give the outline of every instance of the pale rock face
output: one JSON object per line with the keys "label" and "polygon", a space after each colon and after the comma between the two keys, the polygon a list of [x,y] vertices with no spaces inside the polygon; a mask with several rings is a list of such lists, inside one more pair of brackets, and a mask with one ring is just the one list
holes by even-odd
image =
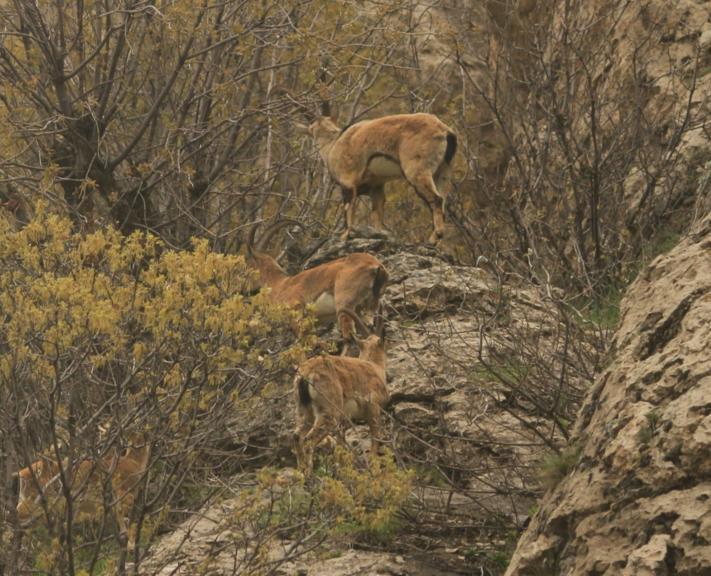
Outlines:
{"label": "pale rock face", "polygon": [[[542,500],[539,510],[519,542],[506,576],[544,575],[650,576],[711,574],[711,215],[710,194],[696,197],[696,221],[687,237],[671,251],[654,259],[630,286],[622,305],[622,318],[610,353],[611,363],[597,379],[580,410],[573,437],[581,451],[580,460],[568,476]],[[706,110],[711,86],[711,77],[706,73],[711,57],[711,10],[708,3],[690,0],[654,1],[646,3],[642,19],[636,9],[625,12],[617,27],[618,52],[622,62],[648,31],[650,21],[664,30],[665,44],[658,49],[665,56],[649,62],[647,72],[655,81],[656,95],[649,104],[662,116],[673,113],[676,87],[661,71],[672,61],[676,67],[690,66],[698,48],[700,74],[691,107]],[[698,128],[686,133],[680,145],[682,159],[678,173],[696,190],[699,174],[696,169],[708,155],[708,136]],[[627,208],[634,209],[642,192],[640,174],[632,170],[624,183]],[[591,3],[591,9],[598,9],[606,0]]]}
{"label": "pale rock face", "polygon": [[575,469],[543,500],[540,510],[521,539],[506,576],[536,574],[595,575],[698,575],[711,573],[711,337],[711,215],[693,229],[692,233],[670,252],[655,259],[631,286],[623,303],[623,315],[613,348],[613,359],[582,407],[574,436],[583,452]]}

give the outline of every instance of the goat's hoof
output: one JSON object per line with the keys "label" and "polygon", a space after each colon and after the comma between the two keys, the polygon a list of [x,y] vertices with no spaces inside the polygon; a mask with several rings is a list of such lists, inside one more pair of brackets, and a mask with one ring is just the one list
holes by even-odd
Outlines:
{"label": "goat's hoof", "polygon": [[428,244],[433,246],[437,246],[444,238],[445,233],[444,229],[440,230],[434,230],[431,234],[428,240]]}

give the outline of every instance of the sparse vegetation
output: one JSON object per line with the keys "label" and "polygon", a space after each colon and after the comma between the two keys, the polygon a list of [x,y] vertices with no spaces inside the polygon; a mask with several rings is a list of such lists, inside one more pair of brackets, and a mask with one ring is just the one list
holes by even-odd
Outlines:
{"label": "sparse vegetation", "polygon": [[[504,572],[522,514],[543,490],[556,486],[580,458],[572,426],[585,395],[602,367],[626,287],[649,261],[674,247],[692,222],[709,211],[708,108],[700,88],[710,69],[705,51],[678,60],[662,23],[645,24],[636,36],[618,27],[628,14],[647,23],[646,7],[627,0],[529,2],[285,0],[277,3],[235,0],[0,2],[0,412],[0,576],[20,571],[51,575],[137,574],[170,562],[154,555],[165,535],[219,505],[233,507],[220,526],[229,536],[194,566],[196,573],[222,570],[223,552],[231,554],[233,573],[269,575],[306,554],[336,555],[346,547],[441,549],[490,539],[463,552],[468,570],[495,575]],[[434,143],[407,156],[414,167],[430,152],[420,171],[393,164],[383,152],[363,156],[385,164],[390,177],[423,183],[414,195],[407,182],[388,183],[387,240],[331,246],[330,254],[369,250],[381,260],[373,283],[361,282],[363,273],[342,276],[340,296],[320,288],[304,299],[303,277],[279,292],[279,282],[257,280],[249,230],[290,217],[302,223],[302,231],[281,227],[272,258],[262,255],[261,272],[274,274],[282,247],[294,275],[344,225],[336,175],[350,174],[337,154],[326,169],[317,152],[343,134],[311,131],[316,143],[298,134],[297,114],[330,103],[338,127],[386,115],[425,112],[447,124]],[[397,335],[400,399],[388,406],[387,455],[366,459],[358,449],[320,447],[314,475],[292,472],[292,382],[297,365],[337,344],[314,317],[381,297]],[[113,513],[115,468],[107,458],[125,454],[138,437],[149,439],[151,454],[129,517],[138,545],[132,550]],[[61,471],[38,480],[37,519],[29,526],[18,526],[15,473],[43,460]],[[438,180],[443,138],[458,141],[442,228],[439,200],[424,193],[430,173]],[[381,182],[362,172],[355,177],[369,201],[354,200],[354,237],[364,229],[370,205],[382,225]],[[82,463],[92,463],[102,491],[93,514],[73,512],[88,496],[67,477]],[[414,296],[404,289],[408,281],[441,266],[452,284]],[[660,431],[659,412],[651,410],[637,434],[648,445]],[[387,142],[412,146],[412,127],[401,120]],[[433,219],[442,240],[436,248],[422,246]],[[275,561],[273,548],[288,541],[285,552]],[[458,281],[465,297],[449,298]],[[404,368],[420,380],[412,387]]]}
{"label": "sparse vegetation", "polygon": [[624,287],[610,287],[606,293],[602,294],[595,300],[591,302],[587,305],[587,317],[602,329],[608,331],[614,331],[617,327],[619,321],[620,309],[620,305],[624,291]]}
{"label": "sparse vegetation", "polygon": [[657,409],[653,409],[645,414],[645,422],[643,426],[638,429],[637,436],[638,443],[645,445],[651,442],[658,430],[660,417],[660,413]]}
{"label": "sparse vegetation", "polygon": [[550,490],[556,487],[568,474],[577,463],[580,456],[580,447],[575,445],[565,447],[561,452],[551,453],[541,462],[540,469],[541,482]]}
{"label": "sparse vegetation", "polygon": [[333,531],[341,537],[345,536],[352,541],[360,541],[383,545],[396,536],[400,523],[397,514],[409,499],[413,476],[412,472],[398,469],[390,453],[382,456],[370,455],[369,466],[363,469],[359,468],[352,452],[337,446],[319,477],[320,482],[318,504],[323,513],[335,518]]}
{"label": "sparse vegetation", "polygon": [[[168,512],[172,502],[201,501],[206,495],[183,492],[211,469],[209,450],[228,439],[233,415],[267,401],[276,391],[266,385],[307,353],[313,342],[309,321],[300,311],[271,305],[261,295],[246,300],[242,294],[251,276],[242,258],[213,253],[205,241],[197,241],[192,251],[172,252],[151,234],[135,233],[127,238],[111,228],[84,236],[73,231],[69,220],[40,211],[37,219],[19,231],[0,229],[0,286],[5,324],[0,341],[0,367],[4,399],[1,416],[5,452],[13,470],[28,466],[43,449],[46,457],[59,461],[69,455],[104,455],[137,435],[151,439],[150,482],[134,513],[155,531],[157,517],[164,528],[178,518]],[[36,567],[48,572],[70,573],[93,569],[102,556],[106,535],[112,534],[111,505],[106,505],[97,531],[89,530],[86,538],[76,531],[70,505],[77,506],[83,498],[82,491],[60,495],[65,506],[47,509],[45,521],[26,540]],[[27,559],[16,540],[15,557],[18,566],[26,566]],[[5,475],[2,492],[11,484]],[[118,565],[129,560],[122,554]]]}

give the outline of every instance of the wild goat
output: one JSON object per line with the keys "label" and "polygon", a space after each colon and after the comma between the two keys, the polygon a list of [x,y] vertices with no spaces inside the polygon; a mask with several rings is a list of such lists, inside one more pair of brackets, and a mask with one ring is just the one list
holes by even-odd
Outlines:
{"label": "wild goat", "polygon": [[293,306],[313,304],[319,323],[329,323],[338,321],[345,344],[353,333],[353,327],[351,319],[339,314],[346,308],[353,310],[367,309],[374,311],[377,307],[388,277],[387,271],[378,259],[366,253],[353,253],[290,276],[281,267],[274,258],[262,252],[275,232],[282,227],[289,224],[301,225],[291,220],[283,220],[275,223],[266,230],[254,248],[254,239],[259,223],[251,228],[247,241],[247,253],[259,272],[261,286],[270,288],[269,298],[274,302]]}
{"label": "wild goat", "polygon": [[[294,381],[297,427],[294,434],[295,452],[299,468],[310,474],[313,466],[313,450],[326,436],[333,432],[344,442],[343,427],[356,420],[364,420],[369,426],[372,439],[371,450],[375,454],[379,445],[382,408],[388,403],[389,396],[386,386],[386,355],[384,347],[385,330],[383,316],[378,313],[375,331],[363,339],[356,339],[361,350],[358,358],[328,355],[318,356],[305,361],[298,368]],[[349,309],[342,309],[339,314],[349,315],[362,333],[367,334],[367,330],[359,316]]]}
{"label": "wild goat", "polygon": [[370,195],[377,228],[384,229],[384,184],[390,180],[405,179],[426,203],[432,213],[434,229],[428,240],[435,245],[444,233],[444,208],[450,185],[450,166],[457,149],[457,137],[453,130],[434,115],[425,113],[390,115],[375,119],[360,121],[341,130],[327,114],[329,107],[324,104],[324,115],[311,123],[309,127],[297,125],[303,131],[307,131],[314,139],[331,176],[341,186],[346,216],[346,228],[341,239],[347,239],[352,229],[355,204],[358,195]]}
{"label": "wild goat", "polygon": [[60,467],[57,461],[49,458],[41,458],[17,473],[18,489],[17,519],[21,526],[30,525],[42,512],[45,506],[50,510],[55,510],[65,503],[64,489],[68,486],[73,502],[73,522],[80,523],[97,519],[104,506],[104,486],[109,480],[113,499],[109,504],[113,507],[121,537],[128,539],[129,551],[135,547],[135,533],[129,530],[128,519],[150,456],[149,443],[144,439],[138,441],[134,438],[124,454],[119,456],[118,449],[113,449],[105,456],[98,460],[86,458],[73,465],[71,469],[71,478],[66,477],[69,472],[68,462],[64,461]]}

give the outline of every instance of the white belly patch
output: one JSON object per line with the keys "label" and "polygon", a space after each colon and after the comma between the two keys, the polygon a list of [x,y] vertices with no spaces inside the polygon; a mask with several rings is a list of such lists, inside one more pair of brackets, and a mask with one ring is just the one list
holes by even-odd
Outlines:
{"label": "white belly patch", "polygon": [[398,163],[384,156],[375,156],[370,161],[368,165],[366,176],[373,179],[393,179],[402,177],[402,171]]}
{"label": "white belly patch", "polygon": [[317,316],[322,317],[335,316],[336,311],[335,306],[335,302],[334,298],[332,294],[328,292],[324,292],[315,300],[314,304]]}
{"label": "white belly patch", "polygon": [[360,402],[354,399],[347,399],[344,403],[343,410],[344,414],[348,419],[353,420],[362,420],[363,418]]}

